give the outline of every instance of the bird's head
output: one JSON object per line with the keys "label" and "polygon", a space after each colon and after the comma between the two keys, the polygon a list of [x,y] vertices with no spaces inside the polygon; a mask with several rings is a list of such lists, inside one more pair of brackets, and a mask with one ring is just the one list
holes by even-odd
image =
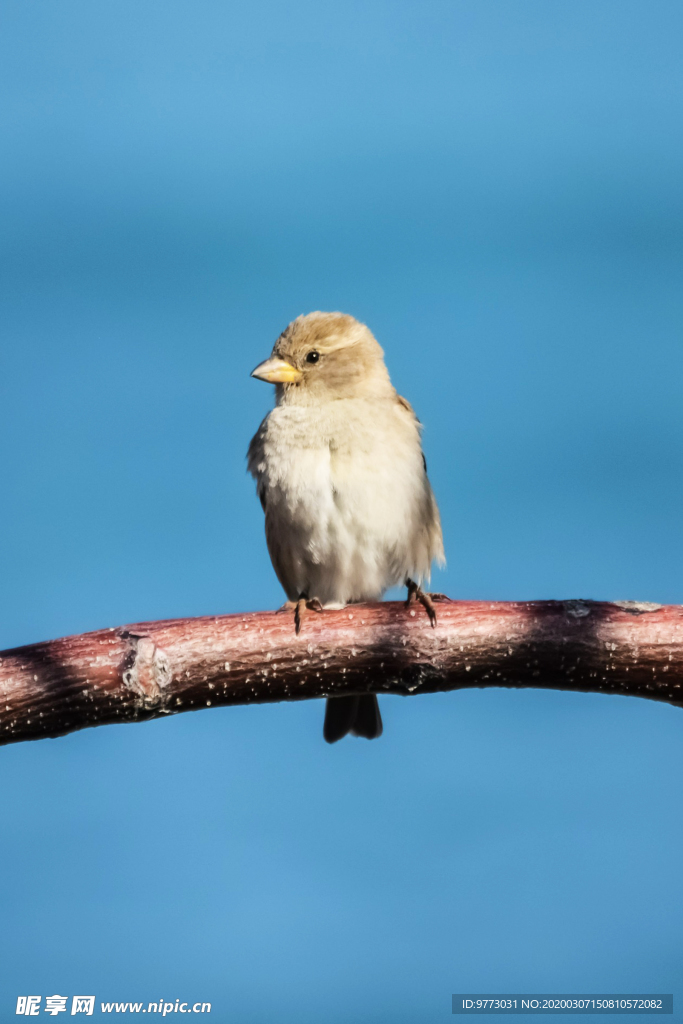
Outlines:
{"label": "bird's head", "polygon": [[293,320],[277,339],[270,358],[255,368],[251,376],[277,385],[278,400],[306,404],[342,398],[367,397],[380,397],[392,391],[382,349],[369,329],[350,315],[339,313],[313,312]]}

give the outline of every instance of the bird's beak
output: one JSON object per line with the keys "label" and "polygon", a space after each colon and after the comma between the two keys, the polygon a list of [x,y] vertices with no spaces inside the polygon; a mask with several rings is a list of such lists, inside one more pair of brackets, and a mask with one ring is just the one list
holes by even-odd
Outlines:
{"label": "bird's beak", "polygon": [[277,357],[272,357],[257,366],[252,372],[251,376],[270,383],[298,383],[302,378],[302,373],[287,361]]}

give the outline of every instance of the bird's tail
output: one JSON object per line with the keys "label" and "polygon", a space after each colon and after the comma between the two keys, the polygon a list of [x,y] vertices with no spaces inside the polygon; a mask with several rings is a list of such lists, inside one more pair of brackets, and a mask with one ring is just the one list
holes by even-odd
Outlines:
{"label": "bird's tail", "polygon": [[375,739],[382,735],[383,727],[376,694],[353,695],[327,698],[323,734],[327,743],[334,743],[349,733],[369,739]]}

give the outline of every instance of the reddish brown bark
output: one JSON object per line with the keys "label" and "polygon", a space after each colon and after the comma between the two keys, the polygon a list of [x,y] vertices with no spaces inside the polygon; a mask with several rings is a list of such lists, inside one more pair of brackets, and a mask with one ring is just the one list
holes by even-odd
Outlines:
{"label": "reddish brown bark", "polygon": [[135,721],[214,706],[315,698],[330,694],[369,692],[411,694],[484,686],[533,687],[639,696],[679,704],[683,703],[683,607],[628,603],[613,604],[587,601],[498,602],[440,602],[437,628],[431,629],[423,608],[395,603],[351,606],[343,610],[307,614],[300,636],[295,636],[292,614],[267,612],[153,622],[103,630],[11,650],[0,654],[0,743],[60,735],[86,726]]}

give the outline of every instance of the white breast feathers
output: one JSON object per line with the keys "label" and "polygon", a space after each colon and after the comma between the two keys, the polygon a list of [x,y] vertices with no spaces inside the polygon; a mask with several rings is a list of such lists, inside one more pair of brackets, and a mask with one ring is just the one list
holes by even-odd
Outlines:
{"label": "white breast feathers", "polygon": [[408,405],[396,397],[377,401],[353,398],[331,401],[315,407],[279,405],[266,417],[250,445],[248,462],[266,513],[266,538],[274,567],[290,601],[305,595],[327,605],[377,599],[391,586],[404,583],[408,576],[420,583],[428,578],[433,559],[444,560],[438,510],[426,474],[419,436],[419,425]]}

